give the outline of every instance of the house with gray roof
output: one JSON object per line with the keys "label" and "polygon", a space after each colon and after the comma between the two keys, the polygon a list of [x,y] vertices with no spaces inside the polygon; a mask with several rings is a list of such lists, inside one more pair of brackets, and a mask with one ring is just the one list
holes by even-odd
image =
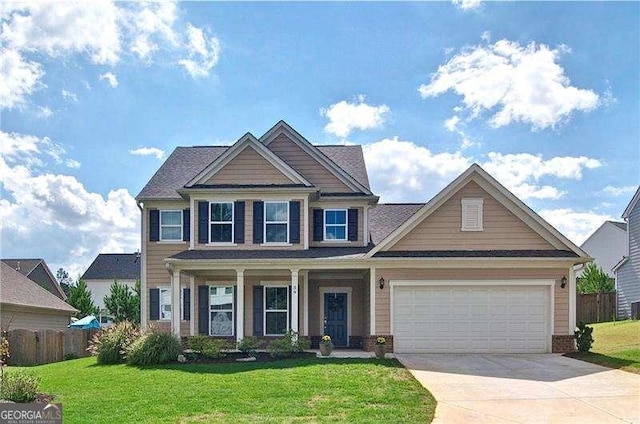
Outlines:
{"label": "house with gray roof", "polygon": [[[625,222],[609,221],[605,221],[602,225],[595,230],[582,244],[580,247],[592,257],[596,265],[602,269],[609,277],[614,278],[613,268],[626,253],[627,247],[627,225]],[[579,270],[578,276],[579,278],[584,270]]]}
{"label": "house with gray roof", "polygon": [[628,227],[624,255],[618,263],[613,268],[615,278],[617,297],[617,312],[619,318],[625,318],[632,317],[636,319],[640,319],[640,186],[632,198],[622,215]]}
{"label": "house with gray roof", "polygon": [[44,260],[42,259],[2,259],[1,261],[18,272],[35,282],[43,288],[64,301],[67,297],[61,287]]}
{"label": "house with gray roof", "polygon": [[361,145],[331,146],[313,144],[282,120],[260,137],[247,133],[231,146],[177,147],[135,198],[142,213],[141,289],[142,325],[152,323],[183,338],[200,334],[234,341],[250,335],[268,342],[290,330],[310,339],[315,346],[323,335],[329,335],[335,346],[372,350],[378,336],[385,336],[389,350],[400,352],[466,353],[471,352],[499,352],[503,353],[564,352],[574,349],[576,267],[591,260],[589,255],[565,237],[475,163],[431,199],[416,199],[416,203],[383,204],[372,190]]}

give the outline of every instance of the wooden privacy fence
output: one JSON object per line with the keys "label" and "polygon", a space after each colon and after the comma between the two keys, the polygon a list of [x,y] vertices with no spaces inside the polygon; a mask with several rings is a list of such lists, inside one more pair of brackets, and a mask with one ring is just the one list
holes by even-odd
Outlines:
{"label": "wooden privacy fence", "polygon": [[7,332],[9,343],[10,356],[8,361],[9,365],[30,365],[43,364],[61,361],[68,355],[74,355],[78,357],[88,356],[87,347],[92,336],[96,332],[76,329],[68,329],[63,331],[55,330],[36,330],[38,331],[19,329],[14,329]]}
{"label": "wooden privacy fence", "polygon": [[586,324],[611,321],[615,320],[616,314],[616,292],[606,292],[608,293],[584,294],[578,294],[576,300],[576,322],[582,322]]}

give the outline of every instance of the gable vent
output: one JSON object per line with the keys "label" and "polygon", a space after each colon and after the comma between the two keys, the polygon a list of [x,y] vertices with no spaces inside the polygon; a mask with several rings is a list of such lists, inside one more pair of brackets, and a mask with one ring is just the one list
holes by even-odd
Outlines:
{"label": "gable vent", "polygon": [[464,198],[461,200],[462,210],[462,216],[461,231],[483,231],[483,198]]}

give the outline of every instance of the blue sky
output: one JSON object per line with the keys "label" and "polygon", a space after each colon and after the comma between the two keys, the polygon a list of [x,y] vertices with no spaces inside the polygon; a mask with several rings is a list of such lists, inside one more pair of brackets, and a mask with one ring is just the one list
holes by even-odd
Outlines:
{"label": "blue sky", "polygon": [[63,266],[76,275],[89,265],[97,253],[139,250],[139,212],[133,198],[176,145],[229,145],[248,131],[259,137],[282,118],[314,143],[362,143],[374,191],[386,202],[427,200],[475,161],[578,244],[606,219],[618,219],[640,181],[640,52],[640,3],[479,2],[466,0],[452,3],[169,3],[133,4],[120,2],[4,4],[0,7],[2,52],[0,174],[0,222],[2,257],[42,257],[55,268]]}

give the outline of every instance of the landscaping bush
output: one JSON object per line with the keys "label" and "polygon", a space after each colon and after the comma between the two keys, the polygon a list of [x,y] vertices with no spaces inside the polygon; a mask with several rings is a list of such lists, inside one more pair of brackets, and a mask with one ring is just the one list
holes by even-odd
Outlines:
{"label": "landscaping bush", "polygon": [[152,328],[148,328],[141,337],[136,340],[127,348],[126,355],[127,364],[132,365],[151,365],[162,364],[176,361],[178,356],[182,353],[182,346],[179,340],[173,334]]}
{"label": "landscaping bush", "polygon": [[226,356],[226,351],[232,349],[232,344],[226,340],[220,339],[213,339],[207,336],[201,335],[191,337],[188,341],[189,348],[200,353],[202,355],[211,359],[218,359]]}
{"label": "landscaping bush", "polygon": [[29,403],[35,401],[39,392],[39,378],[32,373],[22,370],[17,370],[6,373],[3,378],[2,383],[0,386],[0,399],[8,400],[13,402],[22,403]]}
{"label": "landscaping bush", "polygon": [[260,343],[257,338],[251,336],[247,336],[239,341],[237,344],[237,349],[241,352],[248,356],[252,357],[256,357],[256,351],[259,347]]}
{"label": "landscaping bush", "polygon": [[89,352],[93,355],[97,355],[97,364],[111,364],[124,362],[127,348],[136,340],[140,337],[141,331],[137,326],[126,320],[111,327],[103,329],[93,337],[90,343]]}
{"label": "landscaping bush", "polygon": [[310,348],[310,341],[306,339],[300,338],[298,333],[290,330],[286,332],[283,338],[274,340],[269,343],[268,348],[269,354],[274,358],[288,358],[294,356],[294,354],[302,352]]}
{"label": "landscaping bush", "polygon": [[593,328],[588,326],[580,321],[577,326],[578,327],[574,334],[575,340],[576,338],[577,350],[580,352],[588,352],[591,348],[594,340],[592,336]]}

